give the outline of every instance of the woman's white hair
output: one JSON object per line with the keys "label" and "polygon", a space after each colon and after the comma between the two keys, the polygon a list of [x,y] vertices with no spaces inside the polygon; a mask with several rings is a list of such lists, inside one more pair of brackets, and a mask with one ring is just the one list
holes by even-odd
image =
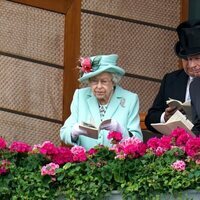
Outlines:
{"label": "woman's white hair", "polygon": [[115,85],[117,85],[120,81],[122,77],[122,76],[119,75],[115,73],[111,73],[112,75],[112,80]]}

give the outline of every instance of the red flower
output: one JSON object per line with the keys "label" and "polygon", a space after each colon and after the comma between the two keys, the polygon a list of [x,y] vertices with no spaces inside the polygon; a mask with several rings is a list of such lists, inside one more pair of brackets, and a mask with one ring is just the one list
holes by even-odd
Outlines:
{"label": "red flower", "polygon": [[52,161],[55,163],[60,165],[61,164],[67,163],[68,162],[72,162],[73,160],[73,155],[69,148],[65,147],[58,147],[57,149],[57,153],[53,155],[52,156]]}
{"label": "red flower", "polygon": [[78,162],[82,162],[87,160],[86,151],[84,147],[80,146],[73,146],[71,149],[71,151],[73,155],[73,161]]}
{"label": "red flower", "polygon": [[200,138],[190,138],[192,139],[188,140],[187,144],[186,142],[185,150],[187,154],[188,155],[194,158],[197,158],[198,159],[200,152]]}
{"label": "red flower", "polygon": [[90,58],[89,57],[83,58],[81,56],[80,61],[81,67],[81,71],[85,73],[88,73],[92,71],[92,63]]}
{"label": "red flower", "polygon": [[89,148],[88,155],[90,155],[91,156],[96,154],[97,153],[97,149],[93,148],[91,148],[90,150]]}
{"label": "red flower", "polygon": [[171,137],[167,136],[163,136],[162,138],[152,138],[148,140],[147,144],[148,148],[149,148],[156,154],[154,155],[160,156],[168,150],[172,149],[171,148]]}
{"label": "red flower", "polygon": [[0,149],[5,149],[6,147],[6,141],[2,138],[0,136]]}
{"label": "red flower", "polygon": [[107,139],[109,139],[109,140],[111,139],[115,142],[113,143],[118,142],[122,140],[122,133],[120,132],[114,131],[110,131],[108,134]]}
{"label": "red flower", "polygon": [[32,148],[29,144],[22,142],[18,141],[14,141],[11,145],[10,147],[10,151],[14,152],[25,153],[29,152],[33,149]]}
{"label": "red flower", "polygon": [[111,150],[114,150],[116,154],[116,158],[121,159],[125,159],[126,157],[133,158],[137,158],[144,155],[146,152],[147,146],[142,141],[137,138],[133,136],[134,137],[128,138],[126,138],[122,140],[117,144],[112,147]]}
{"label": "red flower", "polygon": [[40,152],[41,154],[50,155],[58,154],[57,153],[58,151],[56,146],[51,142],[50,141],[46,141],[41,145]]}
{"label": "red flower", "polygon": [[0,162],[0,176],[1,174],[5,174],[9,171],[9,167],[11,163],[9,163],[11,162],[7,160],[3,160],[1,161]]}

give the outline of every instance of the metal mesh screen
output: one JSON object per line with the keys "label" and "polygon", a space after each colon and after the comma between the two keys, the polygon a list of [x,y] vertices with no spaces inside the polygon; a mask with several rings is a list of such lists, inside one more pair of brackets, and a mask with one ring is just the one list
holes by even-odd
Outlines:
{"label": "metal mesh screen", "polygon": [[137,20],[145,22],[163,25],[165,26],[176,27],[179,22],[180,16],[180,6],[181,0],[100,0],[82,0],[82,8],[85,9],[108,14]]}
{"label": "metal mesh screen", "polygon": [[0,3],[0,47],[1,51],[2,51],[22,56],[35,59],[57,64],[63,65],[64,51],[64,15],[59,14],[44,10],[35,8],[28,6],[11,2],[5,0],[1,0]]}
{"label": "metal mesh screen", "polygon": [[143,112],[148,110],[151,105],[151,101],[152,103],[154,99],[157,94],[158,90],[160,86],[160,83],[153,82],[145,80],[137,79],[138,78],[123,77],[120,83],[120,85],[124,88],[129,88],[129,90],[138,94],[139,99],[140,103],[140,112]]}
{"label": "metal mesh screen", "polygon": [[1,70],[0,77],[0,136],[3,136],[10,143],[14,140],[20,140],[31,144],[40,143],[46,140],[50,140],[56,144],[60,144],[59,131],[61,126],[63,107],[63,71],[62,67],[64,64],[64,39],[65,15],[8,1],[0,0],[0,66]]}
{"label": "metal mesh screen", "polygon": [[60,143],[59,132],[61,125],[37,119],[35,119],[27,117],[14,114],[0,111],[0,136],[4,138],[9,144],[13,141],[23,141],[28,143],[31,145],[36,144],[40,144],[45,141],[49,140],[53,142],[57,145],[61,144]]}
{"label": "metal mesh screen", "polygon": [[63,81],[63,70],[58,69],[50,67],[16,59],[5,56],[0,55],[0,64],[1,68],[0,79],[0,92],[1,90],[0,103],[1,107],[32,114],[54,119],[62,120],[62,111]]}
{"label": "metal mesh screen", "polygon": [[[150,76],[154,78],[161,78],[165,72],[171,71],[177,68],[176,64],[178,60],[174,53],[173,48],[176,40],[177,40],[175,32],[147,26],[128,22],[124,22],[120,20],[112,19],[104,17],[89,15],[91,14],[82,14],[81,45],[81,51],[83,55],[93,55],[115,53],[119,54],[119,60],[118,64],[122,66],[126,71],[128,73],[146,76]],[[157,72],[155,75],[155,71]]]}
{"label": "metal mesh screen", "polygon": [[175,28],[180,22],[180,10],[181,0],[163,0],[159,1],[151,0],[148,1],[144,0],[139,1],[135,0],[118,0],[114,1],[110,0],[104,0],[100,1],[96,0],[92,1],[88,0],[82,0],[81,31],[81,56],[116,53],[119,55],[119,60],[118,64],[125,69],[127,73],[131,74],[138,77],[137,79],[128,77],[124,77],[121,84],[124,88],[137,93],[140,99],[140,112],[146,112],[151,105],[158,91],[160,84],[149,79],[162,79],[165,73],[178,69],[178,59],[174,53],[174,45],[177,39]]}

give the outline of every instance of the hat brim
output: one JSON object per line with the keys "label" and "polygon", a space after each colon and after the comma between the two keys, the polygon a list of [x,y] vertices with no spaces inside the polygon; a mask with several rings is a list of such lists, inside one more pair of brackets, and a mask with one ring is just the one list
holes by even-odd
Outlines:
{"label": "hat brim", "polygon": [[104,72],[108,72],[116,74],[120,76],[123,76],[125,73],[125,71],[120,67],[112,65],[109,65],[105,66],[100,66],[96,71],[87,73],[84,73],[82,77],[78,79],[81,82],[85,81]]}
{"label": "hat brim", "polygon": [[181,50],[181,46],[180,42],[177,42],[174,47],[175,52],[178,57],[182,59],[187,59],[187,56],[184,50]]}
{"label": "hat brim", "polygon": [[191,49],[190,51],[190,49],[186,50],[182,49],[181,46],[180,42],[177,42],[174,48],[175,50],[176,55],[180,58],[183,59],[187,60],[187,57],[190,56],[194,56],[200,54],[200,48],[195,49]]}

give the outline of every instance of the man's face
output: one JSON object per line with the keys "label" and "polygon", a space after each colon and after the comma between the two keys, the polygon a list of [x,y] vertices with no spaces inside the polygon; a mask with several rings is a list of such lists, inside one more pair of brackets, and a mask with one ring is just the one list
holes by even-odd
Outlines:
{"label": "man's face", "polygon": [[193,73],[193,69],[189,67],[189,63],[188,60],[182,59],[182,65],[184,70],[189,76],[193,77],[196,75]]}
{"label": "man's face", "polygon": [[187,74],[188,73],[190,76],[195,77],[200,77],[200,54],[197,55],[192,56],[188,56],[187,58],[187,61],[183,61],[186,63],[182,65],[184,66],[183,67]]}

